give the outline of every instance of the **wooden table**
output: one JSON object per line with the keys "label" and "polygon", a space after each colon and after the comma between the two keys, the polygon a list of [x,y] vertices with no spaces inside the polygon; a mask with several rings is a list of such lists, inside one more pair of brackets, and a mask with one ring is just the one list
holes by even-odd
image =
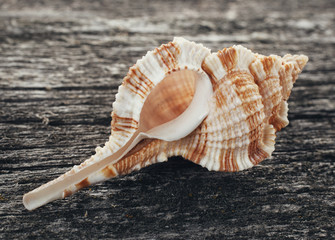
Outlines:
{"label": "wooden table", "polygon": [[[326,0],[308,1],[182,1],[159,0],[155,1],[51,1],[12,1],[0,1],[0,239],[230,239],[335,239],[335,233],[335,57],[335,2]],[[172,158],[166,163],[156,164],[129,175],[117,178],[83,190],[68,199],[56,201],[33,211],[27,211],[22,204],[22,194],[56,177],[93,154],[96,146],[104,144],[110,133],[110,114],[117,89],[130,67],[149,50],[172,40],[176,35],[201,43],[215,51],[240,43],[258,53],[283,55],[287,53],[308,55],[310,60],[295,85],[289,101],[289,125],[278,134],[275,152],[271,158],[248,170],[236,173],[212,172],[178,157]]]}

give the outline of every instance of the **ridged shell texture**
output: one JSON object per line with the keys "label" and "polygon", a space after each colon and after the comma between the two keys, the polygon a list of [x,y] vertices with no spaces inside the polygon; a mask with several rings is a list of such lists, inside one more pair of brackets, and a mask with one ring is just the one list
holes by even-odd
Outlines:
{"label": "ridged shell texture", "polygon": [[[156,76],[185,67],[204,71],[210,78],[213,85],[214,94],[210,102],[210,112],[208,116],[198,128],[188,136],[175,142],[166,142],[159,140],[146,140],[142,142],[125,157],[117,163],[106,168],[105,174],[111,172],[111,176],[130,172],[156,162],[166,161],[169,156],[181,156],[211,170],[222,171],[237,171],[252,167],[271,155],[273,151],[276,137],[275,133],[288,124],[287,114],[288,110],[287,101],[294,83],[308,59],[305,55],[267,56],[256,54],[241,46],[233,46],[212,54],[201,45],[192,43],[180,38],[175,38],[173,42],[162,46],[149,53],[133,67],[130,70],[121,87],[115,103],[112,115],[112,134],[110,140],[105,147],[113,150],[126,141],[137,126],[138,121],[139,109],[132,109],[126,112],[121,106],[136,107],[135,105],[129,106],[129,97],[124,92],[132,92],[143,101],[142,95],[133,90],[138,88],[149,89],[155,84],[154,79],[163,79],[149,74],[151,68],[157,71]],[[104,149],[97,149],[97,153],[104,152]]]}

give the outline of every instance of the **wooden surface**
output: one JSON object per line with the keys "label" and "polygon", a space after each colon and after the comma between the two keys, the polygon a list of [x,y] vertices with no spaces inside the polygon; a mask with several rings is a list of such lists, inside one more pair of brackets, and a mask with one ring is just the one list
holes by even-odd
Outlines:
{"label": "wooden surface", "polygon": [[[45,0],[11,1],[0,1],[0,239],[87,239],[331,239],[335,239],[335,95],[335,62],[334,57],[335,35],[335,2],[326,0],[308,1],[177,1],[160,0],[156,1],[59,1]],[[22,202],[23,194],[63,173],[93,154],[96,146],[104,144],[110,133],[110,114],[117,89],[128,69],[149,50],[172,40],[174,36],[183,36],[211,48],[213,52],[240,43],[258,53],[283,55],[287,53],[308,55],[310,60],[295,85],[289,101],[289,125],[278,134],[276,148],[272,158],[249,170],[236,173],[210,172],[203,168],[177,157],[126,176],[117,178],[83,190],[66,200],[60,200],[30,212],[24,209]]]}

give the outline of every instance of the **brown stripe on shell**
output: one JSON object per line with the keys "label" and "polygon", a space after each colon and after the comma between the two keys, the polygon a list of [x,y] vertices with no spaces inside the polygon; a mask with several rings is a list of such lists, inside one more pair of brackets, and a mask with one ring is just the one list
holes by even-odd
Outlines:
{"label": "brown stripe on shell", "polygon": [[237,157],[235,155],[235,150],[237,149],[235,149],[231,151],[231,155],[232,169],[233,172],[240,170],[239,169],[236,159]]}
{"label": "brown stripe on shell", "polygon": [[199,151],[196,151],[197,155],[196,154],[195,160],[198,164],[202,158],[207,154],[208,148],[207,149],[208,136],[207,132],[206,132],[202,134],[201,137],[204,140],[202,141],[201,141],[203,146],[202,147]]}
{"label": "brown stripe on shell", "polygon": [[[130,129],[137,129],[138,127],[138,121],[132,118],[121,117],[119,116],[114,112],[112,114],[112,120],[111,125],[112,131],[121,131],[134,132]],[[129,130],[127,130],[128,128]]]}
{"label": "brown stripe on shell", "polygon": [[224,164],[224,160],[223,162],[225,151],[221,150],[219,154],[219,157],[218,157],[220,165],[219,170],[220,171],[225,171]]}
{"label": "brown stripe on shell", "polygon": [[269,121],[274,127],[276,131],[276,132],[281,130],[283,128],[287,126],[289,122],[287,118],[288,111],[287,104],[286,102],[282,101],[280,105],[278,107],[278,113],[277,115],[272,117]]}
{"label": "brown stripe on shell", "polygon": [[138,68],[137,67],[137,71],[135,73],[138,78],[142,84],[144,83],[143,87],[145,88],[147,93],[149,93],[154,87],[155,86],[153,82]]}
{"label": "brown stripe on shell", "polygon": [[119,128],[115,126],[114,125],[113,130],[114,132],[118,132],[117,131],[121,132],[122,130],[123,134],[123,135],[127,135],[133,133],[133,131],[127,130],[123,128]]}
{"label": "brown stripe on shell", "polygon": [[214,91],[217,85],[218,80],[215,76],[211,68],[206,64],[205,60],[204,59],[201,65],[202,70],[206,72],[207,74],[208,75],[213,87],[213,89]]}
{"label": "brown stripe on shell", "polygon": [[131,91],[140,96],[144,99],[149,93],[154,86],[154,85],[151,80],[142,73],[138,67],[134,65],[134,66],[130,68],[128,73],[126,77],[124,79],[122,85],[126,87]]}
{"label": "brown stripe on shell", "polygon": [[107,166],[101,170],[105,177],[107,178],[111,178],[117,176],[118,174],[114,168],[112,167]]}
{"label": "brown stripe on shell", "polygon": [[161,47],[157,48],[154,50],[154,54],[159,56],[159,58],[161,61],[165,66],[167,70],[167,71],[178,67],[178,63],[176,59],[178,57],[176,56],[180,54],[180,49],[176,45],[171,42],[170,43],[162,45]]}
{"label": "brown stripe on shell", "polygon": [[226,71],[227,72],[229,72],[236,67],[237,61],[237,53],[235,48],[231,47],[229,48],[224,48],[223,50],[219,51],[218,51],[217,55],[219,58],[222,64],[222,65]]}
{"label": "brown stripe on shell", "polygon": [[192,141],[189,150],[185,156],[185,158],[190,160],[194,162],[195,163],[199,164],[200,160],[206,155],[208,150],[207,147],[208,136],[207,129],[207,125],[204,121],[203,125],[195,130],[194,135],[195,137],[197,134],[198,138],[196,144]]}
{"label": "brown stripe on shell", "polygon": [[90,185],[90,181],[89,183],[88,178],[86,178],[80,182],[76,184],[75,185],[77,189],[85,188],[86,187]]}
{"label": "brown stripe on shell", "polygon": [[230,171],[235,171],[234,164],[235,166],[234,162],[236,162],[235,158],[234,157],[234,153],[233,149],[228,149],[225,153],[225,170]]}
{"label": "brown stripe on shell", "polygon": [[119,116],[115,113],[113,113],[113,120],[116,121],[121,121],[126,124],[128,125],[132,124],[130,125],[138,125],[138,121],[136,121],[136,120],[132,118],[122,117]]}
{"label": "brown stripe on shell", "polygon": [[269,157],[269,154],[263,150],[263,148],[259,140],[260,139],[257,139],[249,144],[248,149],[248,156],[250,161],[255,165],[262,161],[266,158]]}
{"label": "brown stripe on shell", "polygon": [[[260,121],[260,120],[265,118],[264,114],[263,107],[261,110],[257,111],[256,111],[251,115],[247,118],[247,122],[248,120],[249,124],[250,122],[249,131],[250,131],[249,134],[253,136],[254,135],[256,134],[252,133],[254,131],[260,131],[256,129],[259,128],[261,126]],[[259,104],[261,104],[261,100],[259,100]],[[250,126],[254,126],[252,127],[250,127]]]}
{"label": "brown stripe on shell", "polygon": [[263,66],[263,68],[265,72],[266,76],[269,76],[273,74],[272,71],[271,71],[274,65],[275,58],[272,56],[261,56],[263,57],[259,58],[260,61]]}
{"label": "brown stripe on shell", "polygon": [[[203,148],[203,145],[200,145],[201,140],[201,136],[199,135],[193,135],[193,141],[190,141],[189,144],[189,150],[184,157],[198,164],[200,160],[201,159],[196,159],[193,157],[197,154],[193,154],[198,150],[199,146],[201,148]],[[196,144],[195,141],[194,141],[197,136]]]}
{"label": "brown stripe on shell", "polygon": [[71,191],[66,189],[66,190],[63,191],[63,198],[65,198],[73,194]]}
{"label": "brown stripe on shell", "polygon": [[137,95],[139,95],[143,100],[146,96],[146,92],[141,89],[138,85],[137,82],[133,83],[133,79],[130,75],[129,77],[127,76],[124,80],[123,84],[122,85],[126,87],[131,91]]}
{"label": "brown stripe on shell", "polygon": [[225,149],[223,156],[224,158],[222,160],[224,163],[224,169],[225,171],[229,171],[230,169],[229,164],[228,166],[229,160],[229,158],[231,149],[227,149],[226,151]]}
{"label": "brown stripe on shell", "polygon": [[261,130],[264,124],[263,123],[259,125],[253,129],[249,132],[249,143],[253,142],[260,138],[261,132]]}

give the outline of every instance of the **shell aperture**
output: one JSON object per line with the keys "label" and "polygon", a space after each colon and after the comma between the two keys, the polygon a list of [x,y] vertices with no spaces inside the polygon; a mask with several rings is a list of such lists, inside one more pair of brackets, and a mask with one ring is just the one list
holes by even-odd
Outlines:
{"label": "shell aperture", "polygon": [[[78,166],[74,166],[71,170],[58,178],[26,194],[23,200],[25,207],[31,210],[56,199],[67,197],[81,188],[119,175],[128,173],[154,163],[165,161],[171,156],[181,156],[211,170],[222,171],[239,171],[253,166],[271,155],[274,150],[275,133],[288,124],[287,115],[287,101],[295,81],[309,59],[303,55],[288,55],[281,57],[272,55],[268,57],[254,53],[241,46],[234,46],[212,54],[209,49],[181,38],[175,38],[173,42],[163,45],[148,53],[131,68],[120,87],[113,106],[111,136],[103,148],[97,147],[95,155]],[[155,114],[151,111],[158,109],[162,109]],[[164,81],[168,83],[160,88]]]}

